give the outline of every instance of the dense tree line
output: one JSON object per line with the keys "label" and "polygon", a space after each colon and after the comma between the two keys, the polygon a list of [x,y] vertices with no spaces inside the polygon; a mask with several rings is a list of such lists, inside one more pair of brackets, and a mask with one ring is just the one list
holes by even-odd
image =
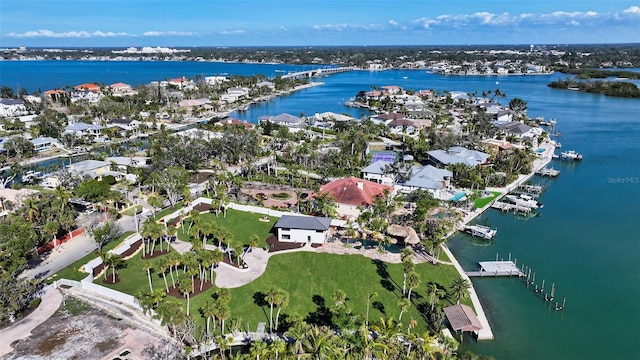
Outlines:
{"label": "dense tree line", "polygon": [[573,79],[566,79],[564,80],[557,80],[547,85],[550,87],[560,89],[575,89],[579,91],[593,93],[602,94],[615,97],[640,98],[640,89],[633,83],[618,81],[603,81],[599,80],[595,81],[577,81]]}

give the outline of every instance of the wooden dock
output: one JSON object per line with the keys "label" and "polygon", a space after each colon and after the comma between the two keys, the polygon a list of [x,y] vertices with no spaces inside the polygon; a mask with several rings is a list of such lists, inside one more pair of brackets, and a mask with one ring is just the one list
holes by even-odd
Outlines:
{"label": "wooden dock", "polygon": [[491,205],[492,208],[497,209],[503,211],[516,211],[524,213],[529,213],[532,209],[528,207],[509,203],[497,201]]}
{"label": "wooden dock", "polygon": [[523,277],[527,275],[524,272],[518,268],[514,262],[510,261],[488,261],[486,262],[479,262],[480,267],[480,271],[472,271],[464,272],[470,277],[513,277],[511,276]]}

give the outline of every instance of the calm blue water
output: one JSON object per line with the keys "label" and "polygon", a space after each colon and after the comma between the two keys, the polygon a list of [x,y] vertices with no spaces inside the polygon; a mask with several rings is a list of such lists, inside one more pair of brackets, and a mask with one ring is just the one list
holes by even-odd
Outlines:
{"label": "calm blue water", "polygon": [[[529,115],[557,119],[563,150],[575,149],[585,156],[580,163],[553,162],[553,166],[562,171],[556,179],[533,179],[550,185],[539,200],[545,205],[537,217],[525,220],[491,210],[479,218],[478,222],[499,228],[497,238],[487,246],[480,246],[464,235],[455,236],[448,243],[464,268],[475,269],[477,261],[506,258],[510,255],[534,269],[538,285],[545,278],[547,290],[555,282],[557,299],[567,296],[566,311],[554,312],[530,290],[516,279],[481,279],[474,282],[496,337],[495,341],[478,343],[466,338],[463,347],[501,359],[640,359],[640,181],[640,101],[614,98],[548,88],[547,83],[564,75],[489,77],[447,77],[428,74],[423,71],[386,71],[381,72],[351,72],[324,78],[325,85],[301,91],[252,108],[234,116],[255,122],[260,115],[287,112],[295,115],[331,111],[359,117],[362,110],[343,107],[343,103],[361,90],[369,90],[371,86],[394,85],[415,89],[460,90],[469,92],[499,89],[509,96],[501,102],[518,97],[528,102]],[[48,62],[14,63],[0,62],[0,85],[18,83],[30,90],[96,81],[108,83],[118,81],[134,84],[176,76],[213,75],[217,72],[233,74],[231,65],[238,68],[238,74],[251,75],[285,68],[280,65],[217,64],[213,63],[122,63]]]}

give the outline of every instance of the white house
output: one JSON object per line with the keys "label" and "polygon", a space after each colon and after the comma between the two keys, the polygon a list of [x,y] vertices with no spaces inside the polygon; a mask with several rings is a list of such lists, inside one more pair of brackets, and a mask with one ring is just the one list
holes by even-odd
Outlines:
{"label": "white house", "polygon": [[430,191],[435,198],[443,198],[441,192],[447,189],[448,186],[453,175],[451,171],[444,169],[440,169],[430,165],[419,168],[417,167],[413,169],[411,178],[405,182],[399,183],[395,186],[397,190],[404,193],[409,193],[414,190],[420,189]]}
{"label": "white house", "polygon": [[68,170],[73,174],[84,176],[86,175],[95,178],[99,176],[107,176],[110,172],[111,163],[106,161],[90,160],[84,160],[67,166]]}
{"label": "white house", "polygon": [[24,101],[17,99],[0,99],[0,117],[7,117],[18,116],[26,114],[27,112]]}
{"label": "white house", "polygon": [[63,135],[68,133],[73,135],[77,137],[91,137],[100,136],[102,133],[103,126],[94,124],[90,124],[79,122],[75,122],[77,123],[72,123],[66,126]]}
{"label": "white house", "polygon": [[249,93],[249,89],[240,87],[232,87],[234,88],[229,88],[226,93],[220,96],[220,100],[225,101],[229,103],[232,103],[247,97]]}
{"label": "white house", "polygon": [[395,184],[396,180],[396,175],[390,171],[392,163],[383,160],[379,160],[372,163],[366,167],[361,170],[362,177],[363,179],[378,183],[380,184],[391,185]]}
{"label": "white house", "polygon": [[55,147],[61,146],[57,139],[50,137],[40,137],[32,139],[30,141],[34,146],[34,150],[38,152],[45,151],[49,150]]}
{"label": "white house", "polygon": [[120,82],[109,85],[109,89],[111,89],[113,97],[114,96],[124,96],[133,95],[137,94],[137,91],[133,90],[133,88],[128,84]]}
{"label": "white house", "polygon": [[305,124],[304,119],[287,113],[283,113],[275,116],[267,116],[269,115],[262,116],[258,119],[260,123],[269,122],[287,127],[292,131],[303,129]]}
{"label": "white house", "polygon": [[229,80],[224,76],[208,76],[204,78],[204,82],[208,85],[215,85],[220,84]]}
{"label": "white house", "polygon": [[328,232],[332,219],[324,217],[316,217],[289,215],[283,215],[274,226],[276,230],[276,234],[278,242],[307,243],[321,244],[325,243],[328,237]]}

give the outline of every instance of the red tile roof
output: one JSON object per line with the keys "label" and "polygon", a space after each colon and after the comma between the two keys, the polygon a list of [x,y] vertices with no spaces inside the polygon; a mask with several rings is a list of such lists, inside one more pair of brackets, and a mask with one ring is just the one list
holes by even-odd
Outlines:
{"label": "red tile roof", "polygon": [[101,90],[99,86],[95,84],[89,83],[84,83],[86,84],[82,84],[75,87],[76,90],[86,90],[96,92],[100,92]]}
{"label": "red tile roof", "polygon": [[231,119],[227,119],[221,120],[215,123],[215,125],[223,126],[232,125],[241,125],[245,127],[246,128],[253,128],[256,126],[255,125],[246,121],[242,121],[234,118],[229,118]]}
{"label": "red tile roof", "polygon": [[335,180],[320,187],[320,192],[328,192],[335,198],[337,203],[359,206],[368,206],[372,204],[375,197],[383,195],[384,188],[385,189],[393,190],[391,186],[379,184],[374,182],[354,177],[350,177],[343,179]]}
{"label": "red tile roof", "polygon": [[116,83],[109,85],[110,88],[130,88],[132,87],[128,84],[120,82]]}
{"label": "red tile roof", "polygon": [[49,90],[44,93],[46,95],[63,94],[67,93],[66,92],[65,90],[59,89],[52,89],[54,90]]}

